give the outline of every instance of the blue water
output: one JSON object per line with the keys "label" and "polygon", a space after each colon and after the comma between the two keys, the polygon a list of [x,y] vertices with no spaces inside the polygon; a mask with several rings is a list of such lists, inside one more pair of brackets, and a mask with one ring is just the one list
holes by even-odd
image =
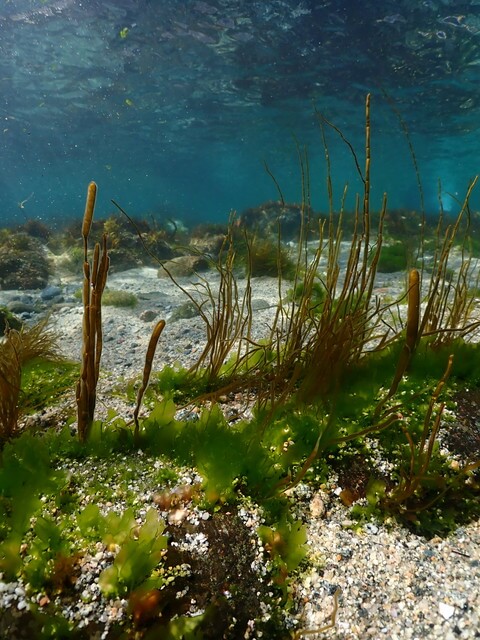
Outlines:
{"label": "blue water", "polygon": [[[134,216],[176,217],[190,222],[225,220],[232,209],[239,211],[277,197],[276,188],[264,169],[265,161],[281,186],[285,199],[299,201],[301,196],[297,143],[309,149],[313,206],[319,210],[327,208],[324,153],[314,111],[318,110],[343,131],[363,162],[365,94],[372,93],[372,206],[379,208],[383,191],[388,192],[390,208],[420,208],[421,200],[405,128],[415,152],[428,213],[438,211],[438,179],[442,182],[444,208],[454,210],[480,165],[480,0],[323,0],[273,0],[2,0],[0,11],[0,225],[38,218],[51,223],[82,216],[87,183],[94,178],[99,187],[97,217],[112,213],[112,197]],[[328,132],[337,207],[345,183],[349,184],[349,208],[361,184],[351,154],[334,130]],[[479,207],[480,197],[475,195],[471,204]]]}

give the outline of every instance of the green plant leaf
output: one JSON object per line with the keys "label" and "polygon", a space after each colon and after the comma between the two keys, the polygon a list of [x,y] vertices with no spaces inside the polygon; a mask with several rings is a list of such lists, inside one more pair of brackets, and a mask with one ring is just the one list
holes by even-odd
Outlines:
{"label": "green plant leaf", "polygon": [[105,534],[105,518],[101,515],[99,507],[94,504],[88,504],[77,516],[77,524],[83,536],[89,539],[97,539],[103,537]]}
{"label": "green plant leaf", "polygon": [[[105,596],[109,597],[114,595],[125,596],[145,581],[161,560],[163,550],[167,545],[167,537],[160,534],[164,528],[164,524],[155,509],[151,508],[147,513],[145,522],[138,530],[134,538],[134,530],[130,528],[114,561],[113,566],[104,570],[99,578],[99,584]],[[122,522],[130,525],[130,514],[125,518],[125,514],[115,522],[119,527]],[[159,584],[164,580],[160,576]]]}
{"label": "green plant leaf", "polygon": [[137,526],[137,523],[132,508],[127,508],[121,516],[111,510],[105,517],[105,533],[103,537],[103,541],[106,545],[113,544],[122,545],[125,541],[131,537],[134,530]]}
{"label": "green plant leaf", "polygon": [[150,414],[148,420],[149,421],[155,422],[156,425],[160,427],[167,425],[173,421],[175,416],[176,411],[176,407],[174,402],[170,399],[166,399],[156,404]]}

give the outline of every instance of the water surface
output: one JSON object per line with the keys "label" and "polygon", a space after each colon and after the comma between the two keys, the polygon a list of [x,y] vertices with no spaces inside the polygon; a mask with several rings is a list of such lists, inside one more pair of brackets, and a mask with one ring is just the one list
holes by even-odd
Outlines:
{"label": "water surface", "polygon": [[[230,209],[240,210],[278,196],[263,166],[267,162],[289,200],[301,199],[296,140],[310,153],[314,207],[326,208],[325,165],[315,108],[337,125],[362,157],[365,94],[372,93],[373,206],[379,208],[382,191],[388,191],[390,207],[420,208],[420,198],[405,127],[415,150],[428,212],[437,212],[438,179],[442,180],[445,206],[450,209],[479,169],[480,0],[322,0],[258,0],[3,0],[0,10],[0,152],[1,224],[23,223],[27,217],[51,221],[82,215],[86,186],[92,178],[99,184],[98,216],[112,212],[111,198],[117,199],[133,216],[178,217],[188,221],[225,220]],[[335,201],[338,205],[343,184],[349,182],[351,198],[361,186],[350,152],[333,131],[328,136],[335,180]]]}

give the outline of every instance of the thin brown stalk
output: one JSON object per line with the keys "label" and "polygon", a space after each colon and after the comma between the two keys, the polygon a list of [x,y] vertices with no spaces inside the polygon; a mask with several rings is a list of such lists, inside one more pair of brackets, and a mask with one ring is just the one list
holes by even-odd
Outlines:
{"label": "thin brown stalk", "polygon": [[388,392],[384,398],[378,404],[375,411],[375,415],[378,415],[385,404],[396,392],[401,381],[409,365],[417,344],[420,313],[420,276],[418,270],[412,269],[409,274],[408,292],[407,301],[407,324],[405,341],[399,358],[394,376]]}
{"label": "thin brown stalk", "polygon": [[88,186],[85,212],[82,227],[82,232],[84,247],[83,314],[82,341],[82,362],[80,378],[77,384],[76,396],[77,404],[77,425],[80,441],[86,441],[94,418],[96,399],[96,393],[99,376],[101,355],[103,346],[101,304],[103,292],[106,284],[109,266],[109,260],[106,235],[102,238],[102,249],[98,242],[94,248],[92,264],[88,263],[88,238],[92,223],[97,189],[93,182]]}
{"label": "thin brown stalk", "polygon": [[[247,282],[242,298],[239,294],[238,283],[234,273],[235,255],[236,255],[233,230],[234,218],[230,220],[228,228],[219,257],[216,261],[209,261],[219,274],[220,280],[218,291],[214,292],[207,279],[198,274],[199,282],[196,287],[203,295],[203,299],[200,300],[184,287],[150,249],[136,223],[119,204],[112,200],[112,202],[131,223],[148,255],[158,262],[175,286],[184,293],[197,310],[206,327],[206,344],[197,362],[190,369],[190,373],[194,374],[202,369],[207,379],[211,382],[217,380],[225,361],[236,345],[238,353],[243,353],[244,347],[248,349],[253,313],[251,302],[251,269],[247,268]],[[235,374],[237,367],[234,365],[227,373],[227,377]],[[249,241],[246,237],[247,251],[249,251]]]}
{"label": "thin brown stalk", "polygon": [[[448,264],[452,247],[459,234],[461,222],[467,217],[467,225],[462,246],[464,248],[469,228],[469,203],[471,195],[478,181],[478,175],[471,182],[469,186],[459,213],[454,224],[447,227],[442,240],[440,240],[441,232],[440,220],[437,229],[437,246],[434,258],[434,265],[427,296],[427,303],[420,323],[419,336],[439,332],[439,337],[436,343],[445,342],[451,338],[449,332],[458,330],[458,325],[469,325],[469,315],[472,309],[472,302],[467,299],[466,286],[470,277],[470,260],[464,260],[457,278],[457,286],[452,286],[448,281],[447,274]],[[453,293],[453,302],[450,294]]]}
{"label": "thin brown stalk", "polygon": [[153,361],[159,339],[165,327],[165,321],[163,320],[158,321],[153,330],[151,336],[147,350],[144,364],[142,384],[138,392],[136,406],[133,415],[135,425],[134,436],[135,441],[138,441],[139,429],[139,424],[138,417],[141,407],[142,401],[150,379]]}
{"label": "thin brown stalk", "polygon": [[370,102],[371,94],[367,94],[365,108],[365,169],[364,174],[365,178],[364,189],[363,212],[363,233],[364,247],[362,267],[362,271],[361,290],[364,291],[366,287],[368,262],[370,247],[369,248],[370,238],[370,175],[371,153],[371,148],[370,113]]}
{"label": "thin brown stalk", "polygon": [[[407,440],[410,450],[410,462],[408,472],[403,474],[402,478],[397,487],[391,491],[385,499],[385,503],[396,508],[404,508],[405,503],[415,494],[422,483],[428,470],[438,433],[445,404],[441,403],[432,427],[431,425],[432,416],[440,395],[450,375],[453,364],[453,355],[450,355],[445,371],[432,394],[424,419],[422,432],[419,442],[415,443],[412,435],[408,430],[406,426],[402,425],[402,430]],[[443,495],[442,492],[434,501]]]}

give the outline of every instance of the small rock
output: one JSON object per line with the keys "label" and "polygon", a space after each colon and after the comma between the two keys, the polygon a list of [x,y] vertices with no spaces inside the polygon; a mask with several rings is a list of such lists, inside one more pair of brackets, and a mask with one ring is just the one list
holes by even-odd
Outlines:
{"label": "small rock", "polygon": [[26,313],[30,313],[34,312],[35,308],[33,304],[27,303],[20,300],[13,300],[6,305],[9,311],[15,314]]}
{"label": "small rock", "polygon": [[43,289],[40,295],[43,301],[44,300],[51,300],[58,296],[62,295],[62,289],[59,287],[54,285],[50,285]]}
{"label": "small rock", "polygon": [[310,511],[313,518],[322,518],[325,514],[326,510],[324,502],[319,493],[315,494],[310,503]]}
{"label": "small rock", "polygon": [[449,620],[453,615],[455,611],[455,608],[451,605],[445,604],[447,603],[440,602],[438,605],[439,612],[442,617],[446,620]]}
{"label": "small rock", "polygon": [[175,277],[186,277],[192,275],[197,272],[206,270],[210,267],[207,259],[201,256],[197,256],[180,256],[172,259],[165,262],[163,267],[158,270],[158,277],[163,278],[168,277],[167,271]]}
{"label": "small rock", "polygon": [[367,523],[364,525],[364,529],[365,531],[374,535],[378,534],[379,530],[379,527],[373,523]]}
{"label": "small rock", "polygon": [[151,310],[144,310],[140,315],[139,317],[141,321],[148,322],[152,321],[156,318],[157,314],[155,311]]}
{"label": "small rock", "polygon": [[253,298],[252,301],[251,305],[253,310],[256,311],[268,309],[272,306],[271,305],[266,299],[260,298]]}
{"label": "small rock", "polygon": [[38,602],[39,606],[42,607],[47,606],[50,602],[49,596],[45,595],[43,596],[42,596]]}

